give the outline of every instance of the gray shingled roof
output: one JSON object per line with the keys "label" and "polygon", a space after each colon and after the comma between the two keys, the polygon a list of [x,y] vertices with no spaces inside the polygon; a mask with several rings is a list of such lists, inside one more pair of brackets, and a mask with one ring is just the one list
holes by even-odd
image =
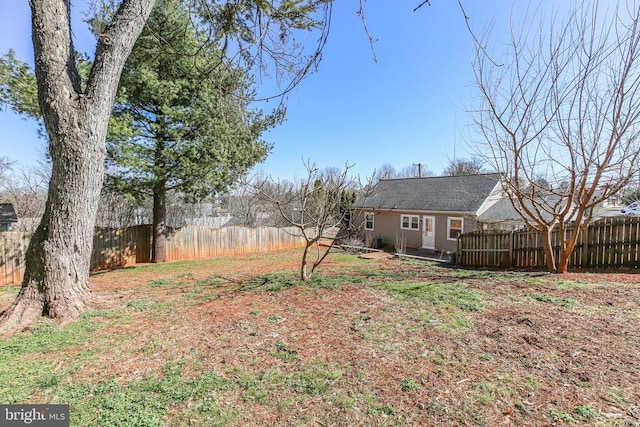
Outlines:
{"label": "gray shingled roof", "polygon": [[522,221],[522,219],[513,206],[510,200],[506,196],[498,201],[477,217],[477,220],[483,222],[491,222],[514,221]]}
{"label": "gray shingled roof", "polygon": [[[507,196],[498,201],[477,217],[477,220],[481,222],[486,222],[490,223],[493,222],[516,221],[521,222],[523,221],[521,217],[515,209]],[[562,201],[556,196],[548,196],[545,201],[549,205],[553,205]],[[553,218],[552,214],[544,212],[542,216],[544,220],[548,221]],[[533,209],[531,203],[525,200],[526,205],[531,209]],[[561,206],[565,206],[563,202]]]}
{"label": "gray shingled roof", "polygon": [[382,180],[377,184],[372,194],[365,199],[359,198],[354,205],[355,208],[375,209],[389,209],[421,211],[462,212],[476,212],[498,183],[499,174],[481,174],[474,175],[394,179]]}
{"label": "gray shingled roof", "polygon": [[18,221],[17,215],[14,209],[13,204],[9,203],[0,203],[0,223],[12,223]]}

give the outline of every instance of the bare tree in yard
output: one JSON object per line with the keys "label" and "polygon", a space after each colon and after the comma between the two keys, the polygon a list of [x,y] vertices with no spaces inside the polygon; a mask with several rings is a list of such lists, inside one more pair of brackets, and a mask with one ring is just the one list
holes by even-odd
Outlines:
{"label": "bare tree in yard", "polygon": [[13,204],[18,216],[18,222],[14,228],[15,231],[31,232],[35,231],[40,221],[45,209],[47,194],[47,185],[50,178],[50,164],[43,160],[34,165],[29,167],[23,167],[14,173],[8,181],[5,187],[6,198]]}
{"label": "bare tree in yard", "polygon": [[97,215],[96,222],[96,227],[109,227],[114,228],[127,227],[135,225],[139,225],[136,221],[136,214],[140,207],[140,203],[136,203],[122,195],[111,192],[103,192],[100,199],[100,203]]}
{"label": "bare tree in yard", "polygon": [[484,161],[479,158],[472,158],[470,159],[452,159],[444,170],[442,174],[444,176],[450,176],[471,175],[480,174],[484,172]]}
{"label": "bare tree in yard", "polygon": [[[268,194],[274,194],[278,193],[279,189],[290,185],[284,182],[274,182],[263,176],[254,176],[230,192],[226,195],[228,214],[232,217],[231,224],[236,226],[251,227],[267,226],[274,227],[287,227],[289,224],[281,216],[276,206],[260,195],[261,193]],[[260,191],[255,190],[260,187]]]}
{"label": "bare tree in yard", "polygon": [[[276,207],[277,211],[286,224],[296,228],[305,240],[305,244],[300,269],[300,277],[303,281],[308,280],[324,260],[337,240],[347,234],[349,225],[347,221],[350,205],[353,201],[352,195],[356,189],[362,187],[356,179],[349,177],[350,165],[346,165],[343,169],[329,169],[322,172],[315,164],[306,163],[307,176],[297,183],[282,183],[265,180],[255,186],[254,191],[262,199]],[[315,256],[312,256],[312,251],[315,247]]]}
{"label": "bare tree in yard", "polygon": [[389,163],[383,163],[380,168],[375,170],[374,174],[374,181],[377,182],[384,179],[409,178],[423,176],[421,177],[434,176],[433,172],[429,170],[423,170],[422,168],[425,164],[416,163],[406,166],[399,170],[396,170],[394,166]]}
{"label": "bare tree in yard", "polygon": [[6,186],[7,182],[7,178],[10,173],[12,170],[12,162],[8,159],[4,157],[0,157],[0,189],[1,189]]}
{"label": "bare tree in yard", "polygon": [[[579,234],[593,218],[593,207],[625,187],[638,168],[638,157],[640,150],[640,8],[625,8],[606,10],[595,2],[588,2],[571,12],[561,25],[553,19],[547,28],[517,29],[512,23],[508,53],[503,64],[498,65],[483,47],[478,47],[473,69],[482,104],[475,114],[475,120],[483,141],[478,150],[489,165],[501,175],[503,187],[514,207],[525,222],[543,238],[547,268],[558,273],[565,273]],[[552,232],[555,228],[558,232],[558,249],[553,247]]]}

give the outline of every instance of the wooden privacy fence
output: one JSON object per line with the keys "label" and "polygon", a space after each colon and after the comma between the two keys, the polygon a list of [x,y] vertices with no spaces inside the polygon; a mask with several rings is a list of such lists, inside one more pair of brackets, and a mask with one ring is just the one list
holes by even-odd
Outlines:
{"label": "wooden privacy fence", "polygon": [[167,246],[167,260],[172,261],[181,260],[202,259],[271,251],[295,248],[304,246],[304,240],[298,229],[293,227],[287,228],[263,227],[256,228],[240,227],[225,227],[216,229],[199,226],[188,226],[170,231]]}
{"label": "wooden privacy fence", "polygon": [[[169,230],[167,242],[167,261],[195,259],[202,259],[296,248],[304,246],[304,240],[296,228],[284,228],[262,227],[258,228],[230,227],[215,229],[199,226],[188,226]],[[91,260],[91,270],[109,269],[151,261],[151,248],[152,226],[146,225],[117,229],[96,228],[94,236],[93,249]],[[31,233],[9,232],[1,232],[0,237],[0,285],[21,282],[24,274],[26,250],[31,237]]]}
{"label": "wooden privacy fence", "polygon": [[0,235],[0,285],[11,283],[16,283],[21,282],[24,273],[26,253],[27,248],[31,237],[31,233],[19,232],[2,232]]}
{"label": "wooden privacy fence", "polygon": [[[640,268],[640,218],[632,217],[614,217],[601,219],[590,224],[579,236],[574,250],[569,261],[569,268]],[[531,230],[509,232],[499,231],[477,231],[460,235],[457,242],[456,260],[459,265],[468,266],[489,267],[546,268],[546,259],[541,236]],[[552,241],[556,254],[559,254],[560,247],[558,230],[552,233]]]}

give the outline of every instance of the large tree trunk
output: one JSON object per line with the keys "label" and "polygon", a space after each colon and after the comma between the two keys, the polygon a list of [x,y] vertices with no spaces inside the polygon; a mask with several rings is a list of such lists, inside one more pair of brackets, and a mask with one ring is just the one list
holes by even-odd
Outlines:
{"label": "large tree trunk", "polygon": [[307,242],[303,251],[303,255],[302,257],[301,264],[300,277],[301,281],[305,281],[309,279],[308,267],[307,264],[309,253],[311,246],[313,243],[308,241]]}
{"label": "large tree trunk", "polygon": [[552,228],[547,228],[539,232],[543,240],[543,246],[548,272],[556,272],[557,268],[555,252],[553,248],[552,235]]}
{"label": "large tree trunk", "polygon": [[[99,144],[91,140],[90,130],[77,128],[66,129],[59,140],[53,141],[58,135],[53,135],[50,148],[53,167],[46,208],[42,220],[31,241],[27,253],[26,269],[20,294],[11,307],[4,313],[0,327],[9,330],[29,321],[35,316],[41,314],[64,321],[74,319],[91,305],[92,299],[88,287],[88,281],[96,211],[98,205],[103,176],[104,151]],[[85,120],[70,120],[85,123],[91,129],[96,123],[85,116]],[[78,117],[71,110],[68,117]],[[84,155],[77,155],[82,146]]]}
{"label": "large tree trunk", "polygon": [[69,0],[31,0],[33,38],[39,102],[49,139],[52,170],[45,213],[27,251],[26,269],[20,293],[10,308],[5,311],[0,319],[0,332],[9,332],[28,323],[40,314],[58,319],[63,323],[77,318],[81,312],[90,307],[94,299],[89,291],[88,280],[96,213],[102,184],[107,126],[121,71],[128,56],[154,4],[154,0],[124,0],[112,22],[104,31],[97,46],[93,68],[84,93],[82,92],[71,37]]}
{"label": "large tree trunk", "polygon": [[571,252],[565,250],[561,252],[560,257],[558,264],[557,273],[562,274],[567,273],[568,271],[569,260],[570,258]]}
{"label": "large tree trunk", "polygon": [[154,166],[155,174],[153,188],[153,222],[152,261],[157,263],[166,261],[166,203],[167,192],[166,185],[167,181],[166,174],[166,165],[165,152],[166,144],[164,139],[165,125],[165,119],[162,114],[158,114],[156,123],[159,127],[161,136],[156,139],[154,154]]}
{"label": "large tree trunk", "polygon": [[154,191],[153,202],[153,234],[152,257],[152,261],[157,263],[166,261],[167,230],[166,229],[166,192],[164,189],[164,184],[162,189],[158,189]]}
{"label": "large tree trunk", "polygon": [[[562,274],[567,273],[569,264],[570,258],[574,250],[577,243],[578,238],[584,228],[584,224],[580,225],[575,224],[574,229],[570,230],[569,238],[564,240],[563,248],[560,254],[560,257],[558,261],[558,268],[557,273]],[[578,223],[581,219],[581,216],[577,221]],[[566,234],[566,231],[563,231],[563,234]]]}

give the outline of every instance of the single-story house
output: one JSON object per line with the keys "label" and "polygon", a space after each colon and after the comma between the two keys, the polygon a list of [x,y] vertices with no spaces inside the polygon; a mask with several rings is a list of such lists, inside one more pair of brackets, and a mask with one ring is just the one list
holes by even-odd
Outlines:
{"label": "single-story house", "polygon": [[18,218],[12,203],[0,203],[0,231],[11,231],[14,223],[18,223]]}
{"label": "single-story house", "polygon": [[370,244],[376,241],[388,246],[395,246],[396,250],[406,248],[422,248],[441,252],[454,251],[456,247],[456,241],[459,234],[473,231],[478,228],[477,217],[503,197],[503,193],[498,174],[479,174],[473,175],[388,179],[380,180],[369,195],[358,198],[353,206],[355,222],[362,226],[364,242]]}

